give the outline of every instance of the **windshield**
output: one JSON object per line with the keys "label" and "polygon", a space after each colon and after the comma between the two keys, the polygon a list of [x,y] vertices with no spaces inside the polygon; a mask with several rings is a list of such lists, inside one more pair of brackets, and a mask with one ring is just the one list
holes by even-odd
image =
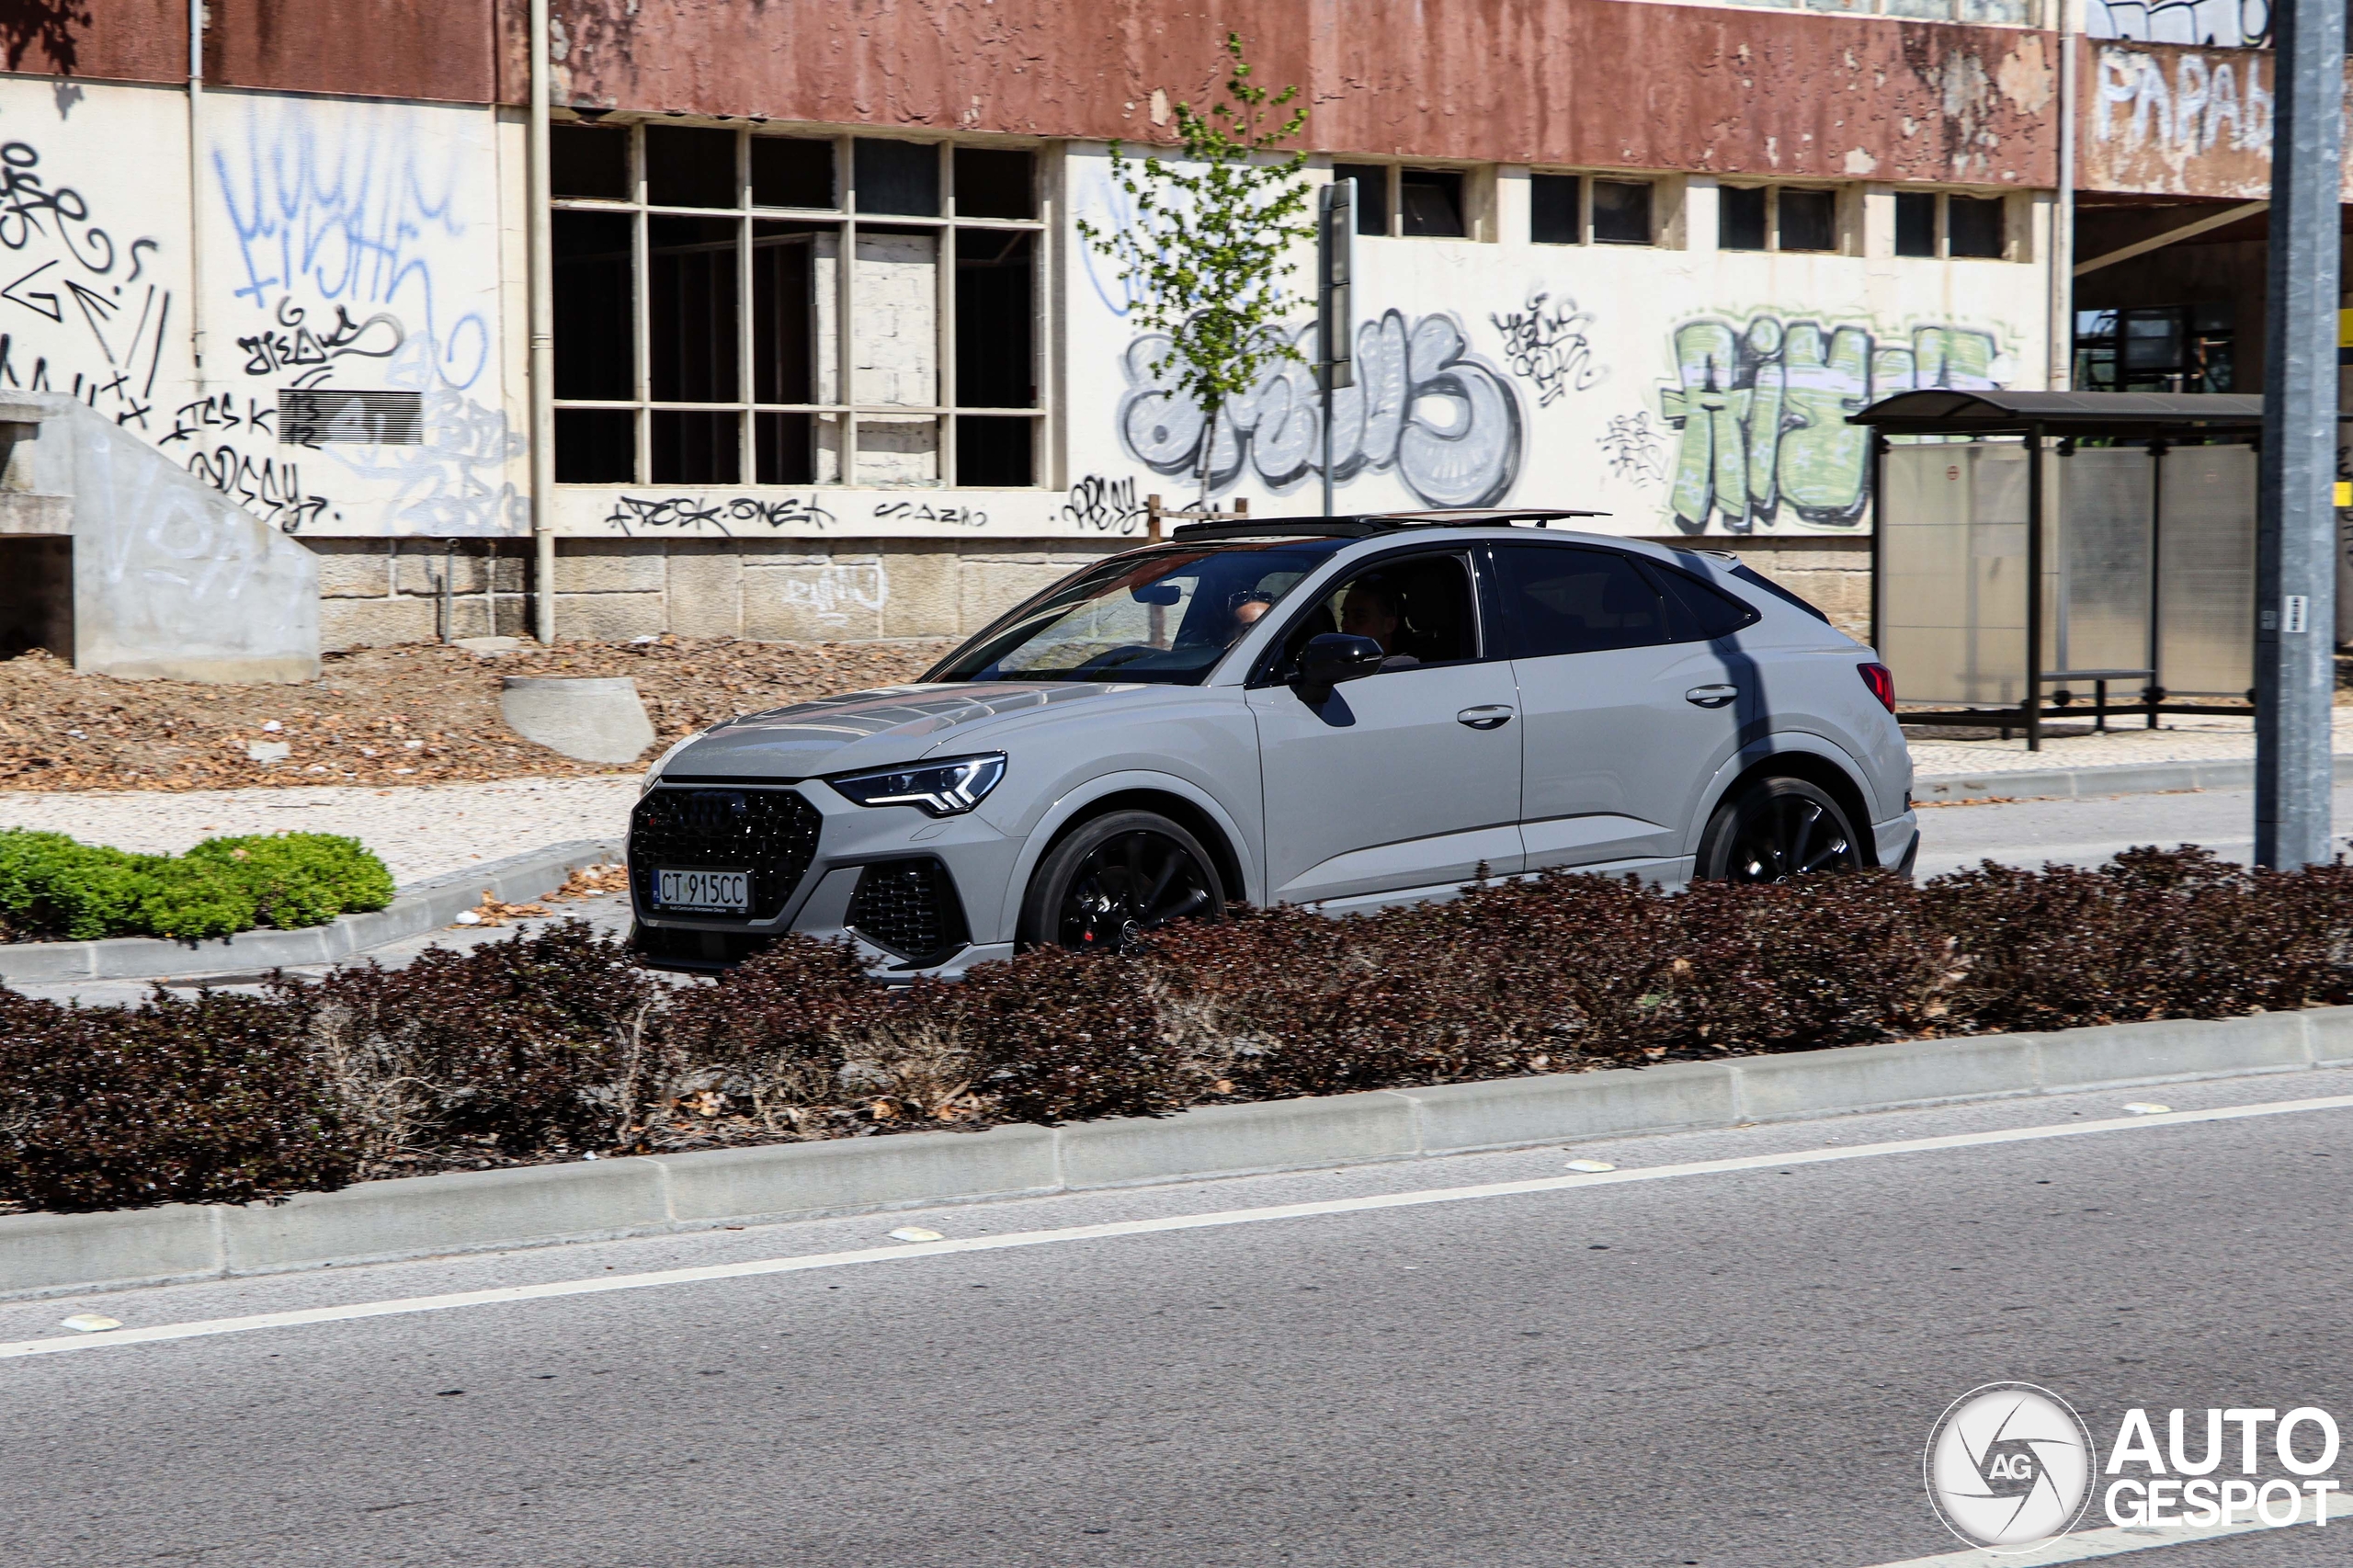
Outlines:
{"label": "windshield", "polygon": [[938,681],[1075,680],[1199,684],[1230,647],[1346,540],[1287,540],[1209,546],[1171,546],[1116,558],[1073,578],[953,654],[926,678]]}

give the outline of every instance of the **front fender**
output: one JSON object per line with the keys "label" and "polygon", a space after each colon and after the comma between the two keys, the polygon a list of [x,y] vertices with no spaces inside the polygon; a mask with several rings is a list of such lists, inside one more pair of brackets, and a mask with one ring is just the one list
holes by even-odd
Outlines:
{"label": "front fender", "polygon": [[1090,807],[1110,796],[1149,790],[1180,798],[1202,812],[1225,837],[1241,868],[1245,902],[1264,903],[1263,856],[1256,833],[1246,827],[1243,819],[1200,785],[1176,775],[1151,769],[1131,768],[1097,775],[1064,789],[1029,827],[1006,886],[999,929],[1016,931],[1028,886],[1046,851],[1065,825],[1088,812]]}

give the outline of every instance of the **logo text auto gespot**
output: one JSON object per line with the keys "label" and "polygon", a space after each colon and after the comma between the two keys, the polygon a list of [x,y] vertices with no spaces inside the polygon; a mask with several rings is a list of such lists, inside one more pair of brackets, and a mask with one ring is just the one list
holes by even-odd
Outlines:
{"label": "logo text auto gespot", "polygon": [[[2335,1466],[2339,1451],[2338,1426],[2327,1412],[2309,1405],[2279,1414],[2275,1408],[2210,1408],[2200,1414],[2175,1409],[2165,1413],[2163,1446],[2146,1409],[2131,1408],[2123,1416],[2107,1464],[2103,1505],[2113,1525],[2212,1527],[2226,1521],[2280,1527],[2298,1522],[2303,1493],[2313,1495],[2313,1524],[2326,1524],[2325,1494],[2339,1489],[2337,1481],[2319,1478]],[[2225,1460],[2236,1459],[2237,1475],[2228,1477]],[[2270,1427],[2268,1445],[2262,1441],[2264,1427]],[[2197,1453],[2189,1449],[2202,1436]]]}

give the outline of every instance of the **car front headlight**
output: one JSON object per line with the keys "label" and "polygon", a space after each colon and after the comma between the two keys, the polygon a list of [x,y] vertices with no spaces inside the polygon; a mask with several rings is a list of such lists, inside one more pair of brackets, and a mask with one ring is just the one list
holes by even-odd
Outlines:
{"label": "car front headlight", "polygon": [[1003,779],[1006,763],[1002,753],[826,778],[830,787],[857,803],[867,806],[914,805],[934,818],[969,812]]}
{"label": "car front headlight", "polygon": [[676,741],[663,754],[646,773],[641,782],[641,799],[654,787],[667,766],[679,753],[701,737],[702,732],[695,732]]}

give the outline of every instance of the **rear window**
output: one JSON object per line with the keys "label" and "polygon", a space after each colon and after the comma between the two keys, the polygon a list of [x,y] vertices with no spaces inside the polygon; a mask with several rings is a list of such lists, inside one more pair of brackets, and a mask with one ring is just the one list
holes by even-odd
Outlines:
{"label": "rear window", "polygon": [[1790,604],[1826,624],[1831,624],[1831,618],[1813,604],[1783,586],[1743,563],[1734,562],[1730,569],[1733,574],[1744,582]]}

